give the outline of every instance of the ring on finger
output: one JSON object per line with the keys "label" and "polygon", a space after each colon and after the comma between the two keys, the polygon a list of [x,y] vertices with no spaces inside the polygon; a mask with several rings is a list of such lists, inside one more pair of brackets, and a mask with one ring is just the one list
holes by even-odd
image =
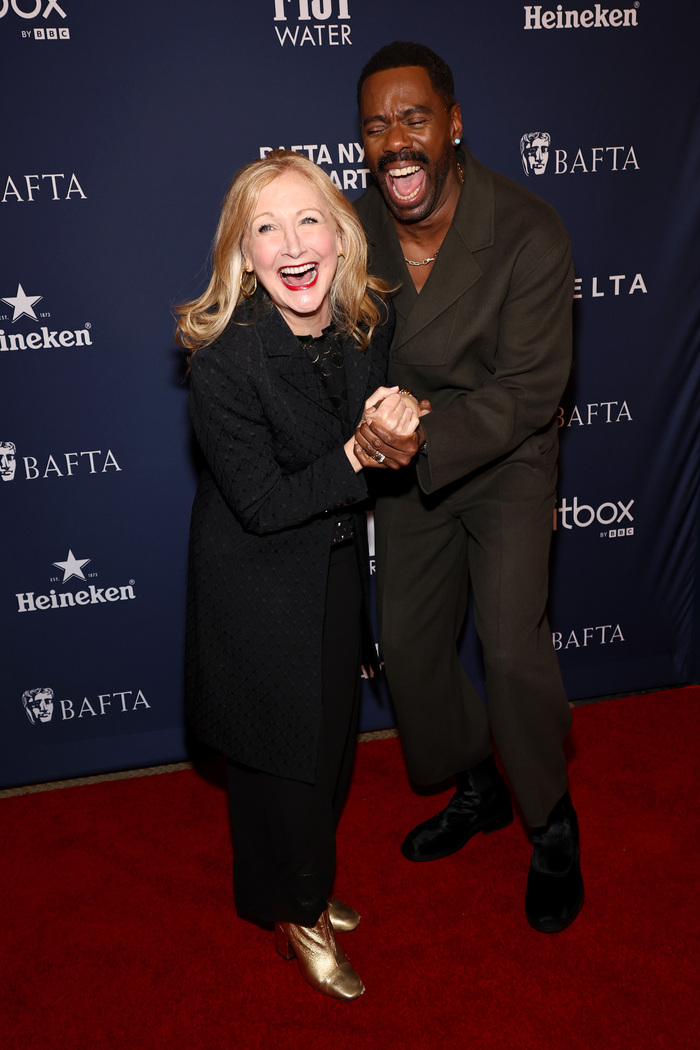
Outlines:
{"label": "ring on finger", "polygon": [[372,458],[381,464],[385,461],[385,455],[378,450],[376,450]]}

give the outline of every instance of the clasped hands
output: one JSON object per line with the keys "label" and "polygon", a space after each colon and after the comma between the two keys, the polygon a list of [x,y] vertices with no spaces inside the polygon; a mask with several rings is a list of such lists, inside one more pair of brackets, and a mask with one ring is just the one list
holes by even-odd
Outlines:
{"label": "clasped hands", "polygon": [[409,465],[426,439],[420,419],[432,410],[429,400],[418,401],[411,393],[394,388],[379,387],[366,402],[363,417],[355,432],[354,455],[363,467],[398,470]]}

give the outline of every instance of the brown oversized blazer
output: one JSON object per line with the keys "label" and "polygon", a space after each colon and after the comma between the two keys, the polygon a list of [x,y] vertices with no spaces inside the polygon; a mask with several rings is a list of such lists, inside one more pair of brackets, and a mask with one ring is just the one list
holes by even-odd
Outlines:
{"label": "brown oversized blazer", "polygon": [[[191,358],[190,414],[204,462],[191,519],[186,665],[188,721],[199,739],[237,761],[274,774],[308,782],[314,781],[321,712],[321,649],[326,583],[334,516],[342,508],[356,508],[368,495],[362,471],[355,475],[342,447],[360,419],[365,399],[385,380],[388,346],[393,330],[393,312],[382,306],[385,318],[363,354],[349,337],[343,345],[351,428],[345,433],[320,376],[281,315],[260,288],[252,301],[243,303],[224,333],[212,344],[197,351]],[[366,542],[364,512],[358,510],[356,534]]]}
{"label": "brown oversized blazer", "polygon": [[[511,529],[505,533],[518,549],[497,551],[497,536],[488,551],[489,571],[478,576],[490,593],[474,596],[490,615],[504,603],[509,604],[509,622],[533,623],[542,616],[542,581],[534,575],[531,589],[502,594],[500,565],[525,554],[532,566],[545,565],[552,531],[546,527],[553,503],[557,454],[556,410],[570,372],[573,271],[568,237],[554,210],[521,186],[493,172],[466,155],[465,179],[453,220],[423,290],[417,294],[405,265],[394,225],[376,187],[369,190],[356,205],[372,246],[372,270],[402,288],[394,298],[398,322],[390,353],[389,380],[432,400],[433,413],[423,418],[428,455],[418,455],[416,469],[380,474],[375,518],[380,645],[384,628],[411,618],[413,597],[404,593],[415,561],[414,536],[420,536],[421,566],[434,561],[444,573],[444,530],[438,525],[432,532],[423,516],[435,512],[443,499],[476,533],[479,521],[494,522],[496,506],[524,501],[540,507],[540,524],[526,542]],[[435,674],[436,689],[427,696],[424,676],[405,679],[395,666],[388,671],[402,685],[394,697],[410,776],[421,784],[440,781],[457,769],[468,768],[470,754],[463,731],[480,699],[467,688],[450,691],[450,676]],[[504,717],[511,699],[500,675],[491,676],[488,709],[499,725],[497,746],[512,762],[528,744],[520,725],[543,712],[542,697],[558,697],[558,725],[567,726],[569,713],[554,660],[546,682],[540,679],[541,661],[535,647],[531,666],[519,651],[520,690],[517,698],[521,717]],[[448,595],[441,602],[428,571],[415,588],[415,603],[426,603],[433,613],[416,658],[427,668],[453,658],[451,646],[461,623],[455,623],[455,604]],[[468,566],[456,562],[454,585],[468,587]],[[539,756],[546,775],[560,775],[548,764],[562,758],[550,751]],[[489,645],[498,634],[498,622],[487,626]],[[485,653],[487,662],[500,653]]]}
{"label": "brown oversized blazer", "polygon": [[418,482],[425,493],[433,493],[454,482],[467,481],[474,472],[516,454],[519,447],[536,436],[541,452],[556,452],[557,433],[553,420],[572,367],[571,317],[574,275],[568,234],[553,208],[519,184],[486,168],[464,151],[465,178],[455,215],[425,287],[418,295],[411,280],[392,219],[376,186],[371,186],[355,204],[370,243],[371,270],[401,290],[393,298],[397,314],[396,330],[390,353],[389,380],[432,400],[434,414],[423,419],[429,454],[418,458]]}

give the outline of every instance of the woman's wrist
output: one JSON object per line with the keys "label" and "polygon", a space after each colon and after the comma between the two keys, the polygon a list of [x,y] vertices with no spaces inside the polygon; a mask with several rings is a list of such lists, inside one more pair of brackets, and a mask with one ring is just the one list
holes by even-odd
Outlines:
{"label": "woman's wrist", "polygon": [[362,465],[355,455],[354,450],[356,440],[354,434],[353,437],[349,439],[346,442],[343,447],[347,457],[355,473],[359,473],[362,469]]}

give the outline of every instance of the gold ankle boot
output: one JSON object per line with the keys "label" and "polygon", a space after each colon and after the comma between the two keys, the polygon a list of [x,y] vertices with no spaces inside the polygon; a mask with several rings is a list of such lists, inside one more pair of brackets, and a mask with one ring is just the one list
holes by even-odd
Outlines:
{"label": "gold ankle boot", "polygon": [[275,924],[276,949],[286,959],[297,957],[302,975],[309,984],[324,994],[338,999],[351,1000],[359,997],[365,990],[364,985],[335,939],[328,911],[324,911],[314,927],[307,927],[291,923],[281,922]]}
{"label": "gold ankle boot", "polygon": [[349,932],[355,930],[360,922],[361,916],[357,911],[337,898],[333,897],[328,900],[328,913],[334,932]]}

